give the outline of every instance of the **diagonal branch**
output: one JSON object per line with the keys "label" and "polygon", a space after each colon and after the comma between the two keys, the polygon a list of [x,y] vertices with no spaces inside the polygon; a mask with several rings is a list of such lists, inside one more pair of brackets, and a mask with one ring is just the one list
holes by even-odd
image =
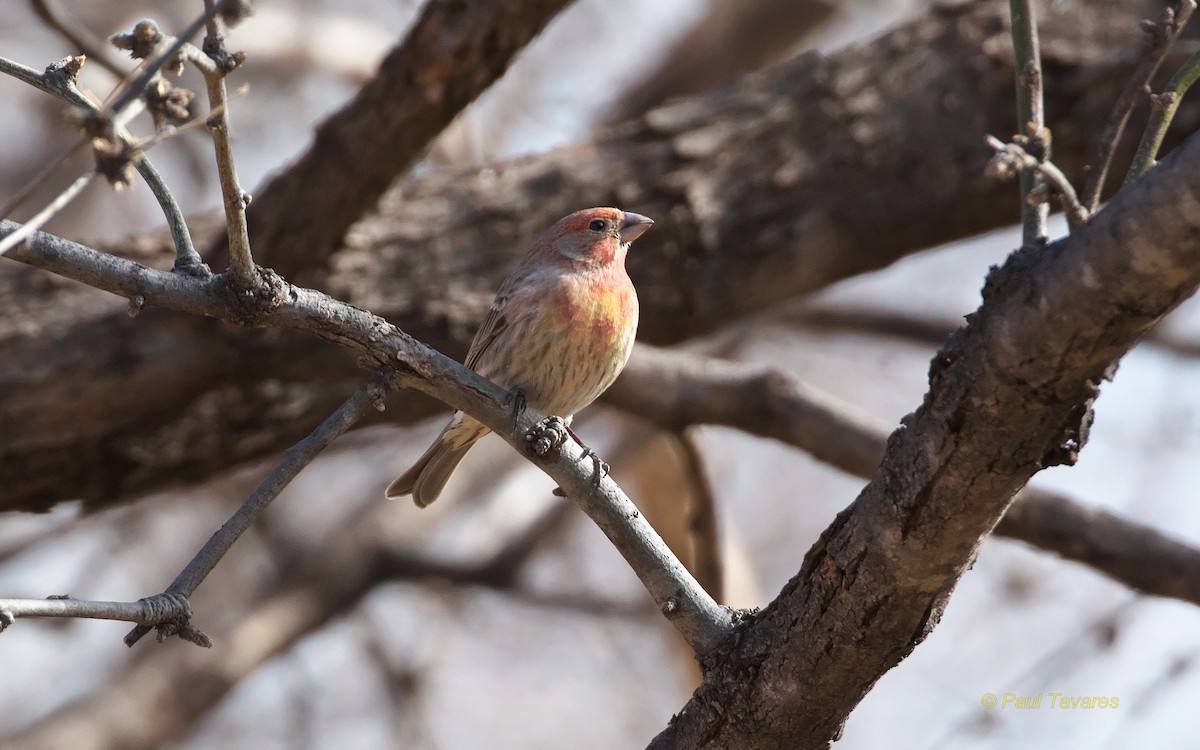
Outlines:
{"label": "diagonal branch", "polygon": [[[760,368],[642,345],[606,398],[611,404],[669,429],[706,424],[730,427],[792,445],[845,472],[868,480],[874,475],[885,452],[889,426],[844,402],[773,368]],[[1127,586],[1147,594],[1174,598],[1200,605],[1200,550],[1146,526],[1048,491],[1027,487],[1020,492],[994,534],[1013,539],[1094,569]]]}
{"label": "diagonal branch", "polygon": [[[717,605],[704,591],[610,477],[595,478],[592,453],[570,437],[557,451],[534,455],[528,451],[527,436],[545,417],[530,407],[514,420],[509,394],[462,365],[420,343],[377,316],[313,290],[292,286],[267,269],[258,269],[258,293],[247,298],[225,274],[207,279],[185,278],[153,269],[39,232],[24,245],[11,252],[10,257],[121,296],[142,299],[142,304],[168,308],[236,323],[304,332],[346,347],[361,356],[365,364],[389,373],[395,386],[416,388],[478,419],[558,482],[560,488],[601,528],[630,565],[664,613],[700,658],[712,653],[733,628],[732,612]],[[16,230],[19,225],[2,220],[0,238]]]}
{"label": "diagonal branch", "polygon": [[[216,566],[236,541],[265,510],[290,482],[320,453],[372,408],[382,408],[387,379],[376,377],[364,384],[336,411],[305,439],[285,452],[277,468],[264,479],[241,507],[209,540],[167,588],[165,594],[185,597],[189,597]],[[151,629],[145,624],[140,624],[125,637],[126,645],[132,646]]]}
{"label": "diagonal branch", "polygon": [[1145,28],[1147,39],[1147,47],[1114,106],[1099,142],[1099,148],[1095,160],[1089,167],[1081,200],[1083,206],[1090,214],[1098,210],[1108,173],[1132,111],[1140,103],[1148,98],[1150,83],[1195,9],[1197,3],[1193,0],[1179,0],[1178,9],[1164,8],[1158,21]]}
{"label": "diagonal branch", "polygon": [[1103,212],[1049,249],[1024,247],[988,276],[982,305],[932,360],[927,398],[890,437],[883,462],[855,502],[840,514],[809,553],[801,570],[766,609],[744,628],[730,658],[718,665],[673,723],[652,743],[651,748],[733,748],[749,735],[766,745],[799,748],[826,748],[852,710],[883,674],[903,660],[936,626],[956,584],[1021,487],[1042,467],[1072,462],[1086,440],[1091,405],[1118,360],[1163,316],[1200,286],[1200,137],[1194,136],[1164,159],[1149,176],[1123,189]]}

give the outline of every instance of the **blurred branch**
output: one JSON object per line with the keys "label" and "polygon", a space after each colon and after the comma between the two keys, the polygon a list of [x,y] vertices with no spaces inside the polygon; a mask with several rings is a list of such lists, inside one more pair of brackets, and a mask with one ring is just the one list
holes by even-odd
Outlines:
{"label": "blurred branch", "polygon": [[[1044,102],[1044,85],[1037,25],[1033,0],[1010,0],[1011,30],[1017,70],[1016,83],[1018,137],[1026,140],[1027,148],[1036,152],[1035,161],[1042,161],[1050,157],[1050,140],[1046,125]],[[1048,205],[1030,200],[1039,173],[1034,169],[1024,168],[1019,173],[1020,195],[1020,207],[1023,229],[1023,244],[1032,246],[1048,237]]]}
{"label": "blurred branch", "polygon": [[1196,53],[1181,67],[1169,81],[1163,93],[1150,96],[1151,108],[1150,117],[1126,179],[1127,183],[1143,176],[1155,166],[1157,157],[1167,132],[1183,98],[1192,85],[1200,78],[1200,53]]}
{"label": "blurred branch", "polygon": [[690,533],[691,549],[691,569],[698,581],[713,598],[719,602],[726,601],[724,594],[724,567],[720,538],[717,505],[712,484],[708,478],[703,455],[694,434],[685,429],[674,433],[675,441],[683,459],[683,465],[691,503],[687,510],[687,528]]}
{"label": "blurred branch", "polygon": [[[250,238],[262,262],[287,277],[303,278],[304,272],[324,269],[352,224],[373,210],[388,186],[415,163],[429,144],[462,110],[504,74],[519,53],[572,0],[521,0],[517,2],[462,3],[457,0],[430,0],[403,42],[386,55],[376,74],[351,101],[317,127],[310,149],[260,190],[248,214]],[[229,249],[222,243],[210,253],[210,259],[223,263]]]}
{"label": "blurred branch", "polygon": [[1159,22],[1143,26],[1146,36],[1146,48],[1135,70],[1122,90],[1101,136],[1097,156],[1086,172],[1086,181],[1081,201],[1087,211],[1092,214],[1098,209],[1107,176],[1131,113],[1136,106],[1148,98],[1151,81],[1196,8],[1195,0],[1181,0],[1178,4],[1178,9],[1163,8]]}
{"label": "blurred branch", "polygon": [[754,71],[780,58],[802,40],[834,16],[838,4],[827,0],[743,0],[739,2],[710,2],[708,12],[681,36],[650,73],[641,76],[612,106],[609,121],[616,122],[637,116],[673,97],[695,94],[726,82],[738,74]]}
{"label": "blurred branch", "polygon": [[1074,503],[1051,493],[1025,490],[997,525],[995,534],[1019,540],[1042,550],[1053,552],[1066,559],[1081,563],[1139,592],[1200,604],[1200,550],[1149,527],[1131,522],[1105,510]]}
{"label": "blurred branch", "polygon": [[[983,175],[982,132],[1011,130],[1014,91],[1002,2],[975,2],[934,12],[874,41],[824,57],[809,55],[702,96],[660,108],[597,137],[596,142],[471,171],[437,172],[403,181],[352,234],[320,284],[361,307],[369,307],[441,351],[462,356],[496,288],[522,248],[553,220],[582,206],[611,201],[661,219],[628,260],[642,303],[639,337],[651,343],[673,343],[928,247],[1010,222],[1009,188]],[[13,304],[4,310],[0,353],[0,423],[16,426],[0,435],[0,509],[43,509],[71,496],[94,510],[166,484],[190,481],[284,448],[316,426],[311,410],[331,410],[358,385],[354,359],[295,337],[261,336],[170,316],[156,316],[157,348],[141,346],[143,326],[66,284],[47,290],[37,274],[0,266],[0,300],[37,298],[37,308]],[[1071,175],[1095,154],[1085,123],[1104,118],[1127,76],[1112,61],[1133,40],[1142,4],[1067,0],[1041,24],[1051,118],[1057,123],[1055,164]],[[409,398],[392,404],[388,419],[412,422],[440,408],[430,399]],[[37,404],[88,403],[100,398],[112,406],[59,419]],[[158,264],[154,239],[136,238],[121,244],[119,254]],[[1172,136],[1196,123],[1196,110],[1186,101]],[[315,213],[299,209],[283,213],[299,233]],[[56,373],[78,370],[84,362],[90,377],[65,383]],[[257,259],[275,252],[251,232]],[[877,76],[878,70],[900,70],[904,75]],[[35,342],[20,331],[43,330]],[[233,410],[256,418],[230,419]],[[20,467],[41,466],[35,477]]]}
{"label": "blurred branch", "polygon": [[74,19],[62,8],[57,0],[29,0],[30,5],[38,17],[53,31],[63,38],[71,47],[73,53],[85,55],[89,59],[107,70],[118,80],[123,79],[127,73],[116,60],[103,41],[80,29],[83,25]]}
{"label": "blurred branch", "polygon": [[[691,425],[720,425],[784,442],[852,475],[868,479],[874,476],[887,447],[888,426],[851,406],[776,369],[755,367],[679,352],[642,346],[616,385],[608,393],[611,404],[671,430]],[[1133,589],[1152,595],[1174,598],[1200,605],[1200,566],[1200,550],[1170,538],[1155,529],[1100,510],[1090,508],[1058,494],[1025,487],[995,530],[996,535],[1012,538],[1092,568]]]}
{"label": "blurred branch", "polygon": [[[389,581],[432,581],[512,589],[522,566],[549,531],[559,523],[568,504],[553,505],[514,534],[489,557],[474,564],[454,565],[421,557],[396,548],[396,541],[383,532],[393,508],[381,505],[357,516],[317,545],[307,544],[269,595],[239,618],[213,630],[214,638],[227,646],[215,651],[156,649],[134,652],[140,655],[124,675],[104,682],[99,689],[0,742],[8,750],[42,750],[46,748],[124,748],[128,750],[152,750],[182,738],[246,677],[337,617],[345,615],[380,584]],[[154,712],[129,708],[155,706]]]}

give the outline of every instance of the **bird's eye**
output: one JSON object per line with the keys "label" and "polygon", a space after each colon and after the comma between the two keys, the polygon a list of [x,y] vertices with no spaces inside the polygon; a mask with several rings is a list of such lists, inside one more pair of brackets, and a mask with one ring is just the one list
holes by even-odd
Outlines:
{"label": "bird's eye", "polygon": [[599,232],[600,231],[604,231],[608,228],[608,224],[605,220],[599,219],[595,219],[590,222],[589,227],[590,230]]}

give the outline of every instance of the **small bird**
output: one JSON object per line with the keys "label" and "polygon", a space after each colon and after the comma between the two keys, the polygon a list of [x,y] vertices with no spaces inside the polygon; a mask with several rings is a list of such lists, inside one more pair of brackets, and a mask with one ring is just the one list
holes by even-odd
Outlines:
{"label": "small bird", "polygon": [[[581,210],[566,216],[544,233],[503,283],[469,349],[465,365],[514,394],[515,398],[548,414],[562,417],[568,425],[574,414],[591,403],[612,384],[626,364],[633,348],[638,319],[638,299],[624,264],[630,244],[654,223],[646,216],[609,207]],[[437,499],[450,476],[472,445],[490,430],[460,410],[415,465],[387,487],[386,496],[391,499],[412,495],[417,506],[425,507]]]}

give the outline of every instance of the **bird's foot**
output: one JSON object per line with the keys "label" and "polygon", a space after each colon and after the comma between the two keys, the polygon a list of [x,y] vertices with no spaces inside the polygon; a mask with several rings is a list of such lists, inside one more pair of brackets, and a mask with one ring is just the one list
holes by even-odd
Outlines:
{"label": "bird's foot", "polygon": [[557,416],[548,416],[529,430],[524,437],[533,453],[539,456],[543,456],[563,445],[567,441],[570,429],[562,418]]}
{"label": "bird's foot", "polygon": [[[525,436],[530,448],[536,455],[543,456],[560,447],[567,441],[569,435],[582,446],[585,457],[592,459],[594,466],[592,480],[593,486],[599,486],[604,477],[609,476],[610,466],[594,450],[587,446],[571,428],[566,420],[557,416],[548,416],[528,431]],[[556,488],[554,495],[565,496],[561,488]]]}
{"label": "bird's foot", "polygon": [[608,476],[610,468],[609,464],[603,461],[598,454],[585,443],[582,440],[574,431],[569,424],[565,424],[565,428],[568,434],[582,446],[584,451],[584,456],[592,459],[594,463],[594,470],[592,478],[593,486],[599,486],[604,477]]}
{"label": "bird's foot", "polygon": [[509,392],[507,401],[511,408],[513,419],[517,419],[526,411],[528,404],[527,399],[523,391],[520,387],[515,387]]}
{"label": "bird's foot", "polygon": [[608,476],[610,469],[610,465],[601,459],[599,455],[589,447],[584,444],[585,457],[589,457],[593,460],[594,468],[592,480],[593,486],[598,487],[606,476]]}

